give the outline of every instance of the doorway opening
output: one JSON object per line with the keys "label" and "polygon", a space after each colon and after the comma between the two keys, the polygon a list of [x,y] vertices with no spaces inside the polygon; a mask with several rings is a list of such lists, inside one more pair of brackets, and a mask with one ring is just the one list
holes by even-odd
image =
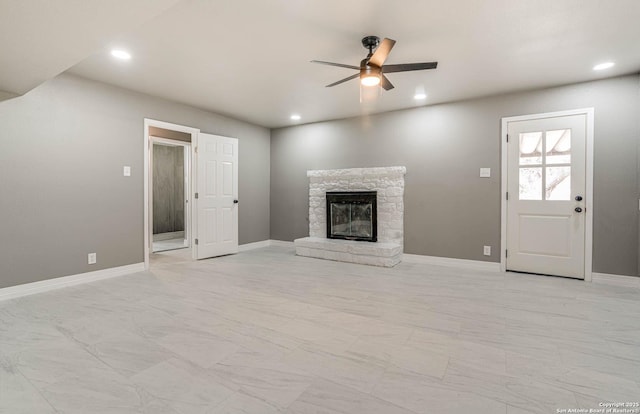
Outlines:
{"label": "doorway opening", "polygon": [[[238,139],[203,133],[198,129],[144,118],[144,249],[145,269],[149,269],[150,255],[154,248],[154,215],[153,154],[156,143],[158,152],[172,152],[161,147],[182,147],[183,165],[177,169],[182,169],[186,178],[183,190],[184,235],[178,230],[172,231],[155,229],[158,234],[164,234],[155,239],[167,237],[174,240],[174,247],[186,247],[175,250],[155,253],[154,261],[163,261],[164,255],[177,254],[181,260],[199,260],[238,252]],[[179,154],[172,157],[179,159]]]}
{"label": "doorway opening", "polygon": [[150,181],[151,201],[150,210],[151,208],[152,253],[190,248],[189,225],[190,220],[189,191],[191,179],[190,168],[190,134],[179,133],[185,136],[185,141],[163,138],[154,135],[150,137],[151,167]]}
{"label": "doorway opening", "polygon": [[195,259],[194,239],[196,232],[192,208],[195,184],[195,163],[194,148],[196,147],[199,129],[148,119],[144,119],[145,166],[144,181],[144,243],[145,269],[149,268],[150,254],[176,254],[185,259]]}

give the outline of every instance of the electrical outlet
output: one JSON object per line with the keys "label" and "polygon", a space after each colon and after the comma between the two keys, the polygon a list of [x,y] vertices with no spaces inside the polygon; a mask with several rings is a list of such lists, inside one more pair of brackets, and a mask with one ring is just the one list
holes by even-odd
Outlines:
{"label": "electrical outlet", "polygon": [[96,253],[89,253],[88,256],[88,264],[96,264],[97,260],[97,256]]}
{"label": "electrical outlet", "polygon": [[483,253],[486,256],[490,256],[491,254],[491,246],[484,246]]}
{"label": "electrical outlet", "polygon": [[127,177],[131,176],[131,167],[129,166],[124,166],[123,169],[123,174],[126,178]]}

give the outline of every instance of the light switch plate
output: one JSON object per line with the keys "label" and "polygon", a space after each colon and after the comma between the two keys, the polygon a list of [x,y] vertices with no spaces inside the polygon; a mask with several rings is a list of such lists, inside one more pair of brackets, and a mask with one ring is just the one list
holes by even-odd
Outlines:
{"label": "light switch plate", "polygon": [[123,175],[126,177],[131,176],[131,167],[129,166],[124,166],[123,171]]}
{"label": "light switch plate", "polygon": [[491,169],[489,168],[480,168],[480,177],[483,178],[489,178],[491,175]]}

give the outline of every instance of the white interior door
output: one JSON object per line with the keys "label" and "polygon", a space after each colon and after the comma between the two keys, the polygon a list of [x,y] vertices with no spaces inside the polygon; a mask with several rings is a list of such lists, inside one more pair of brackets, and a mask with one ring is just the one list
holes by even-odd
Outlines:
{"label": "white interior door", "polygon": [[197,217],[196,255],[197,259],[201,259],[234,253],[238,253],[238,139],[200,133],[198,137],[198,146],[196,154],[197,164],[197,197],[196,201]]}
{"label": "white interior door", "polygon": [[585,273],[586,174],[586,148],[587,114],[572,115],[508,122],[507,188],[508,192],[507,211],[507,241],[506,270],[563,276],[584,279]]}

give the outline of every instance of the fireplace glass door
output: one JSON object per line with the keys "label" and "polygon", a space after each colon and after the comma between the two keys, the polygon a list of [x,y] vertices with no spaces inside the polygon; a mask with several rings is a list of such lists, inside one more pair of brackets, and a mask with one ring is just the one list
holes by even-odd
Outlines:
{"label": "fireplace glass door", "polygon": [[327,200],[327,238],[368,241],[376,242],[377,238],[376,202],[377,196],[376,192],[329,192],[326,194]]}

